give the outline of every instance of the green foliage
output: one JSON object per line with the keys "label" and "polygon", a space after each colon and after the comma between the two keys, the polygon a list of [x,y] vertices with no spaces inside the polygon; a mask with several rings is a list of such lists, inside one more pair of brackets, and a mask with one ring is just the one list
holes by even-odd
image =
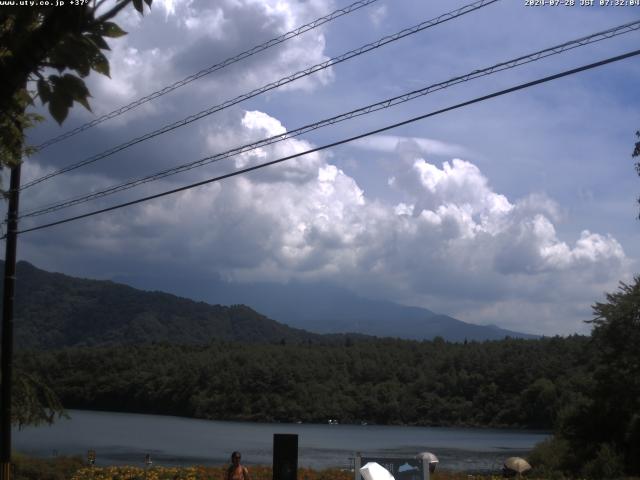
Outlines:
{"label": "green foliage", "polygon": [[[100,35],[112,38],[117,38],[123,36],[127,34],[127,32],[123,31],[118,25],[112,22],[105,22],[97,28],[100,34],[96,36],[99,40],[94,40],[95,43],[101,43],[101,48],[106,48],[108,49],[108,45],[104,41]],[[107,45],[106,47],[103,45]]]}
{"label": "green foliage", "polygon": [[13,379],[12,423],[21,427],[25,425],[36,425],[44,423],[52,423],[56,416],[61,417],[66,416],[59,399],[49,385],[36,375],[18,368],[14,370]]}
{"label": "green foliage", "polygon": [[557,404],[558,396],[558,392],[553,382],[546,378],[540,378],[536,380],[523,391],[522,398],[522,406],[525,410],[527,415],[531,420],[532,426],[542,428],[548,426],[550,419],[553,424],[555,418],[555,412],[554,408]]}
{"label": "green foliage", "polygon": [[602,443],[610,443],[612,448],[623,454],[625,470],[636,475],[640,475],[640,437],[639,433],[640,397],[640,319],[640,276],[635,278],[633,284],[621,283],[618,292],[607,295],[607,303],[597,303],[594,307],[594,328],[592,334],[597,354],[598,365],[594,373],[595,383],[593,409],[591,413],[600,415],[604,429]]}
{"label": "green foliage", "polygon": [[[0,110],[0,169],[6,166],[11,168],[19,164],[22,156],[32,153],[32,149],[24,147],[23,136],[24,131],[43,119],[40,115],[26,112],[27,107],[33,103],[31,97],[25,90],[21,90],[11,99],[11,103],[5,112]],[[7,114],[8,111],[19,112],[12,115]]]}
{"label": "green foliage", "polygon": [[607,295],[607,303],[595,303],[592,337],[589,347],[589,357],[588,362],[590,375],[576,385],[575,393],[559,414],[556,426],[556,437],[568,445],[568,453],[562,459],[563,466],[568,470],[593,478],[614,478],[623,474],[640,476],[640,351],[637,347],[640,343],[640,277],[636,277],[633,284],[621,283],[619,291]]}
{"label": "green foliage", "polygon": [[550,479],[571,478],[570,469],[565,461],[571,454],[570,448],[568,442],[564,440],[552,437],[536,445],[532,452],[528,455],[528,460],[535,472],[537,477]]}
{"label": "green foliage", "polygon": [[597,479],[614,479],[624,477],[624,460],[623,456],[618,449],[610,444],[605,443],[600,445],[594,458],[588,460],[582,469],[582,473],[588,478]]}
{"label": "green foliage", "polygon": [[461,344],[380,339],[355,339],[348,348],[342,342],[306,344],[253,344],[237,341],[212,343],[206,346],[160,344],[141,346],[74,348],[39,353],[25,352],[16,359],[26,369],[37,373],[52,382],[66,407],[75,408],[178,415],[201,418],[255,421],[286,421],[325,422],[331,417],[347,423],[483,426],[548,427],[569,394],[570,377],[581,373],[583,362],[578,352],[589,342],[584,336],[565,339],[514,340]]}
{"label": "green foliage", "polygon": [[[633,152],[632,156],[635,157],[639,157],[640,155],[640,131],[636,131],[636,136],[638,137],[639,141],[635,143],[634,151]],[[636,172],[640,175],[640,161],[635,163]],[[638,200],[639,204],[640,202],[640,197]],[[639,217],[640,219],[640,214]]]}
{"label": "green foliage", "polygon": [[[26,8],[18,6],[4,6],[0,15],[0,113],[0,169],[4,166],[13,167],[19,163],[23,155],[31,153],[24,146],[24,132],[38,118],[26,111],[38,96],[43,105],[48,105],[49,114],[61,125],[75,101],[90,110],[89,100],[90,94],[83,79],[93,71],[109,76],[109,63],[103,51],[110,50],[105,38],[116,38],[126,34],[111,19],[131,2],[138,12],[143,13],[143,0],[121,0],[107,10],[101,10],[91,2],[69,8],[60,8],[55,6]],[[144,0],[150,8],[152,0]],[[106,2],[98,2],[99,7]],[[59,73],[51,73],[53,69]]]}

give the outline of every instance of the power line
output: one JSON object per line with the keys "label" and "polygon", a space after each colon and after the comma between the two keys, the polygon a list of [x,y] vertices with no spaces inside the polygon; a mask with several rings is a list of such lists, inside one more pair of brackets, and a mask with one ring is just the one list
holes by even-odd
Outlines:
{"label": "power line", "polygon": [[18,231],[17,234],[21,234],[51,227],[123,208],[194,188],[200,186],[229,178],[280,163],[305,155],[317,152],[387,131],[405,125],[500,96],[544,83],[577,73],[635,56],[640,54],[640,49],[613,57],[532,81],[499,91],[442,109],[418,116],[374,130],[301,152],[274,160],[195,183],[138,199],[57,221]]}
{"label": "power line", "polygon": [[308,132],[400,104],[451,86],[481,77],[529,63],[582,46],[600,41],[640,29],[640,20],[638,20],[570,41],[488,67],[481,69],[395,97],[391,98],[326,119],[294,129],[288,132],[251,143],[194,161],[120,184],[111,186],[100,191],[75,197],[67,200],[32,209],[22,214],[19,218],[32,217],[54,212],[66,208],[123,191],[153,181],[196,168],[301,135]]}
{"label": "power line", "polygon": [[252,56],[316,28],[335,19],[353,12],[379,0],[359,0],[343,8],[335,10],[329,14],[265,42],[239,54],[204,69],[172,84],[99,117],[78,127],[50,139],[35,147],[38,151],[89,129],[112,118],[119,116],[142,105],[214,72]]}
{"label": "power line", "polygon": [[289,83],[368,52],[387,44],[479,9],[496,2],[500,0],[477,0],[477,1],[441,15],[437,17],[383,38],[308,68],[300,71],[247,93],[234,98],[190,116],[133,139],[76,163],[67,166],[26,183],[19,190],[23,190],[56,176],[95,162],[142,142],[191,123],[202,118]]}

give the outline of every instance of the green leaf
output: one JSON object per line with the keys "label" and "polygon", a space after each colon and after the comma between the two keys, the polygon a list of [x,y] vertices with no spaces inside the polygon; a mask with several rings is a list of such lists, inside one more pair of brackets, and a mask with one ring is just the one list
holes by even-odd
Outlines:
{"label": "green leaf", "polygon": [[86,109],[91,112],[92,110],[87,98],[89,96],[84,96],[86,97],[81,97],[75,98],[76,101],[85,107],[85,109]]}
{"label": "green leaf", "polygon": [[99,48],[105,50],[110,50],[110,48],[107,42],[103,39],[101,35],[97,34],[90,34],[86,37],[91,41]]}
{"label": "green leaf", "polygon": [[66,68],[75,69],[78,63],[79,58],[76,53],[76,49],[68,39],[65,39],[53,48],[49,56],[51,62],[60,73]]}
{"label": "green leaf", "polygon": [[75,101],[83,105],[87,110],[91,111],[87,98],[90,97],[90,93],[82,79],[70,74],[64,74],[58,87],[62,89],[63,94],[70,97]]}
{"label": "green leaf", "polygon": [[43,105],[47,103],[51,97],[51,89],[49,83],[44,79],[39,79],[37,83],[37,88],[39,96]]}
{"label": "green leaf", "polygon": [[113,38],[117,38],[123,36],[127,34],[127,32],[123,31],[118,25],[112,22],[104,22],[102,25],[102,30],[101,32],[102,36]]}
{"label": "green leaf", "polygon": [[50,102],[56,102],[65,105],[68,109],[72,106],[74,101],[72,93],[69,88],[69,80],[65,78],[66,74],[65,77],[52,76],[49,77],[52,87],[52,93],[51,97]]}
{"label": "green leaf", "polygon": [[74,41],[76,56],[76,63],[74,68],[83,78],[89,75],[91,68],[92,68],[91,63],[92,58],[101,53],[100,50],[96,44],[95,44],[89,39],[85,37],[81,37]]}
{"label": "green leaf", "polygon": [[65,69],[76,70],[81,76],[86,77],[90,72],[90,65],[89,60],[94,54],[101,50],[91,40],[83,36],[75,37],[71,35],[67,35],[65,39],[54,48],[49,55],[50,63],[62,73]]}
{"label": "green leaf", "polygon": [[80,95],[85,96],[89,94],[89,91],[86,86],[83,80],[71,74],[65,74],[62,79],[63,85],[72,96]]}
{"label": "green leaf", "polygon": [[108,60],[102,53],[98,52],[91,60],[91,68],[95,71],[104,75],[110,78],[110,69]]}
{"label": "green leaf", "polygon": [[143,12],[143,0],[133,0],[133,4],[135,9],[142,14]]}
{"label": "green leaf", "polygon": [[60,96],[54,95],[49,103],[49,111],[52,117],[61,125],[66,118],[68,113],[69,107],[66,103]]}

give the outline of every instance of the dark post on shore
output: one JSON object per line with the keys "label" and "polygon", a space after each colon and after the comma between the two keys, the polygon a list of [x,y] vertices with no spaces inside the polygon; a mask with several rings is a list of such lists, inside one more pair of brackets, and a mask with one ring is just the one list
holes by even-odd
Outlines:
{"label": "dark post on shore", "polygon": [[298,458],[298,434],[274,434],[273,439],[273,480],[297,480]]}
{"label": "dark post on shore", "polygon": [[16,266],[18,214],[19,195],[21,166],[17,165],[11,170],[6,240],[5,268],[3,292],[3,310],[1,334],[1,345],[0,368],[1,381],[0,396],[0,480],[11,480],[11,407],[13,344],[13,316],[15,289],[15,276]]}

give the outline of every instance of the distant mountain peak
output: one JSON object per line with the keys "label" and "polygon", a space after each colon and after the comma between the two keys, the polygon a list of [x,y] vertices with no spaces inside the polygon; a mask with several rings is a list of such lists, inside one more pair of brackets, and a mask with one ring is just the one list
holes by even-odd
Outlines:
{"label": "distant mountain peak", "polygon": [[464,322],[447,315],[437,313],[425,308],[407,306],[384,300],[367,298],[340,287],[322,282],[292,282],[285,284],[256,283],[236,284],[219,280],[184,278],[171,284],[164,282],[162,278],[138,277],[121,277],[120,281],[142,288],[152,287],[212,303],[226,304],[239,303],[247,304],[269,317],[292,326],[318,333],[355,333],[385,337],[394,337],[417,340],[430,339],[440,336],[449,341],[499,340],[509,336],[515,338],[538,338],[537,336],[503,329],[494,325],[488,326]]}

